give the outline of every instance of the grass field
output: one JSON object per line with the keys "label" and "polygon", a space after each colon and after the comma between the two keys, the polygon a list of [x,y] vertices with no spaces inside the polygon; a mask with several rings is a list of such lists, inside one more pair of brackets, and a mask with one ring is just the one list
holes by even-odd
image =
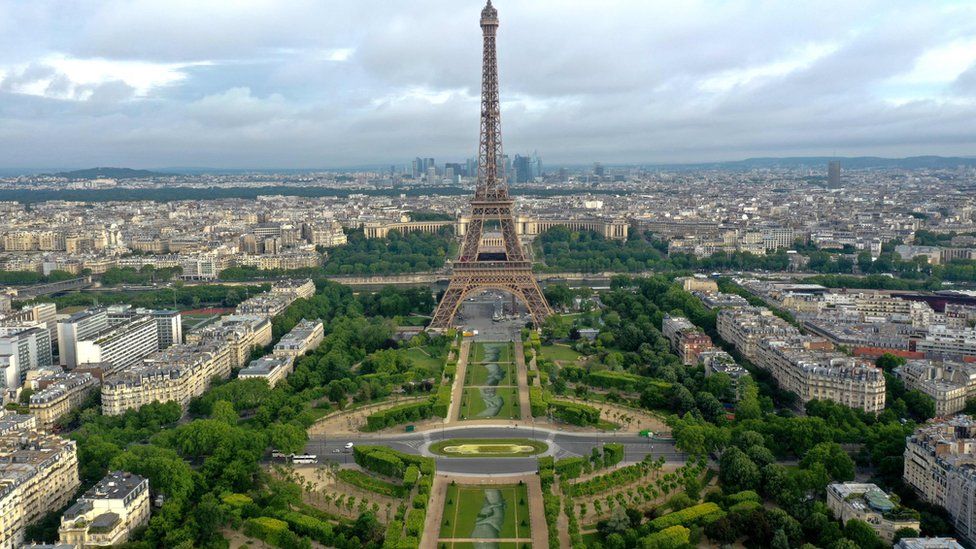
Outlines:
{"label": "grass field", "polygon": [[558,362],[569,363],[575,363],[582,355],[571,348],[570,346],[556,344],[554,345],[543,345],[541,351],[542,357]]}
{"label": "grass field", "polygon": [[[504,458],[505,457],[523,457],[540,454],[548,450],[548,445],[541,441],[526,439],[496,439],[451,439],[434,443],[429,448],[433,453],[450,457],[480,457],[487,456]],[[527,449],[515,451],[514,447],[522,447]],[[457,451],[451,451],[453,447]]]}
{"label": "grass field", "polygon": [[426,350],[422,347],[409,348],[405,353],[416,365],[423,367],[432,369],[436,371],[443,367],[444,361],[430,356]]}
{"label": "grass field", "polygon": [[524,485],[494,486],[490,487],[450,485],[447,492],[440,534],[440,539],[463,539],[468,538],[509,539],[526,538],[530,537],[529,516],[527,497],[527,489]]}
{"label": "grass field", "polygon": [[472,364],[467,367],[465,383],[466,386],[500,386],[517,385],[514,363],[503,363],[499,364],[491,363],[483,364]]}
{"label": "grass field", "polygon": [[469,363],[496,362],[513,362],[513,345],[509,342],[476,342],[472,345]]}
{"label": "grass field", "polygon": [[[520,415],[518,401],[518,391],[516,387],[504,387],[495,389],[487,388],[465,388],[462,395],[461,414],[461,419],[518,419]],[[500,403],[494,404],[486,401],[483,393],[489,393],[495,391],[496,397],[501,399]]]}

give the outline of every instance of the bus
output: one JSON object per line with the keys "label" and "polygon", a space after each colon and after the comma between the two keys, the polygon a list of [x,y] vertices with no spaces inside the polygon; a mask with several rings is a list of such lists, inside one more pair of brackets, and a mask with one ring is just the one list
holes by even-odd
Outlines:
{"label": "bus", "polygon": [[295,464],[313,464],[318,462],[317,455],[311,454],[296,454],[291,456],[291,461]]}

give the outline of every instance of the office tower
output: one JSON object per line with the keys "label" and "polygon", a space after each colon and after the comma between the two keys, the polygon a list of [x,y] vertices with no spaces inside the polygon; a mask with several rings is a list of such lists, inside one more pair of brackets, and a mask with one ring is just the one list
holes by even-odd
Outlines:
{"label": "office tower", "polygon": [[530,157],[525,156],[515,155],[513,163],[514,179],[515,183],[525,183],[531,181],[533,177]]}
{"label": "office tower", "polygon": [[593,165],[593,175],[597,177],[603,177],[605,174],[605,169],[603,165],[599,162],[595,162]]}
{"label": "office tower", "polygon": [[411,174],[414,179],[419,179],[423,172],[423,159],[417,157],[412,161],[411,168]]}
{"label": "office tower", "polygon": [[427,170],[427,184],[434,184],[439,182],[436,171],[436,169],[434,166],[430,166]]}
{"label": "office tower", "polygon": [[73,368],[77,366],[76,349],[78,341],[85,339],[109,327],[107,311],[103,308],[95,308],[73,314],[68,318],[58,322],[59,364],[68,368]]}
{"label": "office tower", "polygon": [[841,184],[841,165],[839,161],[830,161],[828,164],[828,185],[832,188],[838,188]]}

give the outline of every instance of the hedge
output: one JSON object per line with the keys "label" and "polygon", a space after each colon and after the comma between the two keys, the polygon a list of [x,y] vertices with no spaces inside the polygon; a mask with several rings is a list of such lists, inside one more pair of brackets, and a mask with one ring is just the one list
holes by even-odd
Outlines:
{"label": "hedge", "polygon": [[624,457],[624,446],[620,443],[606,443],[603,447],[604,467],[610,467],[623,461]]}
{"label": "hedge", "polygon": [[555,463],[555,472],[564,479],[571,479],[579,477],[582,473],[585,466],[589,461],[583,457],[570,457],[557,460]]}
{"label": "hedge", "polygon": [[410,511],[405,522],[406,532],[408,536],[414,536],[418,537],[423,533],[426,517],[426,509],[415,509]]}
{"label": "hedge", "polygon": [[376,412],[368,416],[366,430],[369,431],[374,431],[386,428],[391,426],[430,418],[433,414],[433,407],[432,400],[427,400],[420,402],[410,403],[390,408]]}
{"label": "hedge", "polygon": [[402,521],[392,520],[388,525],[386,529],[384,543],[383,545],[384,549],[393,549],[397,548],[403,533],[402,531],[404,526]]}
{"label": "hedge", "polygon": [[705,524],[710,523],[726,515],[717,504],[713,502],[706,502],[658,517],[650,522],[651,528],[655,530],[663,530],[678,525],[688,526]]}
{"label": "hedge", "polygon": [[616,389],[629,392],[639,392],[649,380],[645,378],[629,373],[616,371],[597,371],[589,373],[585,378],[588,384],[593,386],[610,389]]}
{"label": "hedge", "polygon": [[549,406],[549,399],[547,394],[541,387],[535,386],[529,386],[529,395],[530,407],[533,417],[545,416]]}
{"label": "hedge", "polygon": [[415,465],[422,475],[430,476],[434,474],[435,463],[433,458],[410,455],[380,446],[363,445],[354,447],[354,459],[356,463],[365,469],[384,475],[403,480],[408,465]]}
{"label": "hedge", "polygon": [[743,501],[733,505],[728,509],[730,513],[737,514],[747,514],[759,508],[762,505],[756,501]]}
{"label": "hedge", "polygon": [[301,538],[289,529],[287,523],[281,520],[269,517],[248,518],[244,523],[243,528],[244,535],[257,538],[279,547],[298,547],[300,543]]}
{"label": "hedge", "polygon": [[540,477],[540,482],[544,491],[548,489],[553,484],[555,472],[554,459],[552,456],[546,456],[544,457],[538,458],[538,473]]}
{"label": "hedge", "polygon": [[676,525],[645,537],[641,541],[641,547],[648,549],[672,549],[687,546],[690,542],[690,529],[679,525]]}
{"label": "hedge", "polygon": [[419,469],[416,465],[412,464],[406,468],[405,473],[403,479],[403,486],[408,490],[412,489],[417,482],[420,477],[420,473]]}
{"label": "hedge", "polygon": [[367,491],[390,497],[400,498],[404,496],[409,489],[405,486],[399,486],[352,469],[341,469],[338,473],[338,478],[343,481],[363,489]]}
{"label": "hedge", "polygon": [[554,416],[562,421],[575,425],[583,426],[594,425],[600,422],[600,410],[591,406],[565,401],[560,401],[554,400],[551,404],[553,410]]}
{"label": "hedge", "polygon": [[332,545],[335,541],[336,536],[332,524],[318,519],[302,513],[291,511],[281,511],[276,513],[279,518],[287,522],[289,526],[295,533],[303,536],[307,536],[325,545]]}
{"label": "hedge", "polygon": [[438,387],[437,392],[434,398],[432,412],[434,416],[441,417],[447,417],[451,399],[451,394],[452,390],[450,385],[442,385]]}
{"label": "hedge", "polygon": [[389,477],[402,479],[404,475],[406,466],[400,458],[392,452],[383,447],[371,446],[356,446],[354,449],[354,459],[355,463],[366,469]]}
{"label": "hedge", "polygon": [[746,490],[727,496],[727,501],[731,503],[738,503],[748,501],[760,502],[761,500],[760,496],[756,492],[752,490]]}

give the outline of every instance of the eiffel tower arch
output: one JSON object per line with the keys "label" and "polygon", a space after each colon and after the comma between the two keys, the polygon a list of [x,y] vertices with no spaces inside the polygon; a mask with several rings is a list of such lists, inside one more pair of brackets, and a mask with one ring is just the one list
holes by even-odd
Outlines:
{"label": "eiffel tower arch", "polygon": [[[510,197],[504,175],[499,165],[502,158],[502,148],[496,48],[496,36],[499,23],[497,12],[489,0],[482,12],[480,23],[483,33],[483,62],[480,139],[478,166],[478,181],[474,197],[471,203],[471,215],[447,291],[436,309],[429,328],[444,329],[451,327],[458,309],[466,296],[473,292],[492,289],[510,292],[524,302],[537,327],[552,312],[533,274],[531,261],[528,260],[517,234],[514,218],[514,200]],[[486,226],[496,225],[501,233],[504,251],[489,251],[481,248]]]}

